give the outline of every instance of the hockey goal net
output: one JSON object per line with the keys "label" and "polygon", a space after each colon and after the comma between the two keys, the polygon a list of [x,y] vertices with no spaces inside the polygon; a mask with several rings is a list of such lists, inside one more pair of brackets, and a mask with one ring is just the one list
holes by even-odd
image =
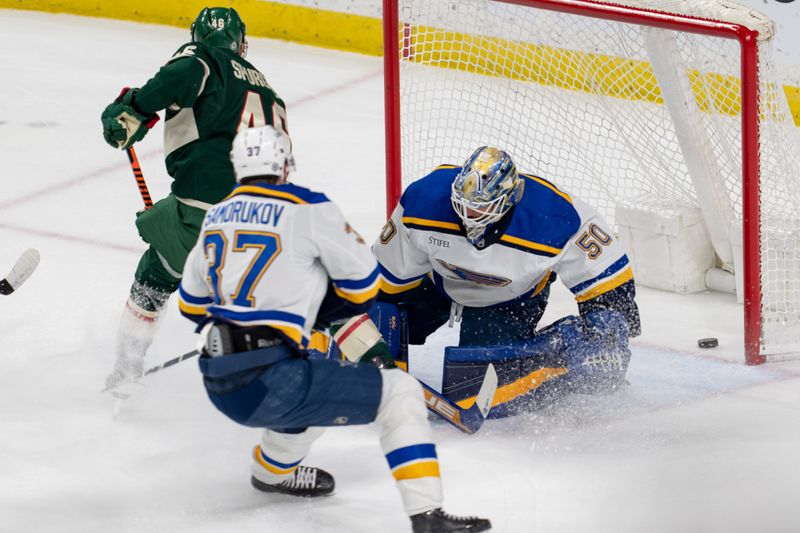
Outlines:
{"label": "hockey goal net", "polygon": [[745,356],[750,365],[766,361],[766,355],[798,351],[800,333],[800,154],[795,123],[771,58],[773,23],[756,12],[721,0],[623,0],[613,3],[590,0],[384,0],[386,97],[387,207],[392,210],[403,188],[441,163],[459,163],[477,147],[489,143],[509,151],[521,171],[540,175],[595,206],[618,229],[619,206],[634,206],[658,212],[685,205],[698,210],[707,229],[717,268],[739,275],[744,307]]}

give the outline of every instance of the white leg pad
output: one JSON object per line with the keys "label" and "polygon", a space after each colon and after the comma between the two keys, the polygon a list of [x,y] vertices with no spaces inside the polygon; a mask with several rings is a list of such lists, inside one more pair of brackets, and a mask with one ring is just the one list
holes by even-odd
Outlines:
{"label": "white leg pad", "polygon": [[443,498],[441,481],[439,475],[438,460],[432,456],[414,458],[414,449],[430,449],[433,443],[423,392],[418,381],[399,369],[381,370],[383,381],[382,396],[376,419],[381,429],[380,444],[387,457],[401,449],[411,451],[409,459],[390,466],[397,483],[406,512],[411,515],[441,507]]}
{"label": "white leg pad", "polygon": [[314,441],[323,434],[325,428],[309,428],[304,432],[295,434],[281,433],[267,429],[263,432],[260,445],[255,447],[252,454],[251,471],[252,475],[264,483],[275,484],[282,482],[292,474],[308,453]]}

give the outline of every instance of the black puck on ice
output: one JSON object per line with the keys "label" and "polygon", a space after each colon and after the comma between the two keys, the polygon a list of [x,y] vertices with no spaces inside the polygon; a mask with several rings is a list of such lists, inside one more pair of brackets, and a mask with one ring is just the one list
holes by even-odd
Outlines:
{"label": "black puck on ice", "polygon": [[698,340],[698,346],[701,348],[713,348],[718,346],[718,338],[703,338]]}

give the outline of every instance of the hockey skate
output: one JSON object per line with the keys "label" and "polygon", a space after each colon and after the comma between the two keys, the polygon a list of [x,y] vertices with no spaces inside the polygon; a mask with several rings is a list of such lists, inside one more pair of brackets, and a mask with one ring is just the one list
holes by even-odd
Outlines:
{"label": "hockey skate", "polygon": [[412,523],[413,533],[471,533],[485,531],[491,529],[491,524],[489,520],[475,517],[461,517],[449,515],[440,508],[426,512],[417,514],[410,517]]}
{"label": "hockey skate", "polygon": [[143,357],[136,357],[130,358],[123,356],[118,356],[113,370],[106,378],[104,392],[108,392],[117,399],[126,399],[136,392],[144,386],[141,380],[144,372],[144,366]]}
{"label": "hockey skate", "polygon": [[129,298],[123,311],[117,335],[115,351],[116,355],[113,370],[106,378],[104,391],[108,391],[117,399],[126,399],[143,387],[144,361],[145,354],[152,341],[156,331],[158,320],[166,304],[169,294],[134,281]]}
{"label": "hockey skate", "polygon": [[301,497],[314,497],[330,495],[334,491],[335,485],[334,478],[327,472],[319,468],[311,467],[299,466],[292,474],[289,478],[278,484],[270,484],[260,481],[255,477],[251,477],[251,483],[253,487],[263,492],[284,494]]}

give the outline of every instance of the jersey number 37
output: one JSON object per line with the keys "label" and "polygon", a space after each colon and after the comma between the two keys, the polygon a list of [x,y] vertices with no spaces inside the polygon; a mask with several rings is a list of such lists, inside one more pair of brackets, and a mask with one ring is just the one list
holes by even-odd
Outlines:
{"label": "jersey number 37", "polygon": [[[256,300],[252,293],[266,271],[280,253],[282,249],[279,235],[267,232],[240,230],[234,232],[233,246],[230,250],[228,241],[223,231],[215,230],[206,232],[203,239],[205,254],[209,265],[207,279],[214,293],[216,305],[225,305],[229,302],[234,305],[245,307],[256,307]],[[247,261],[248,252],[256,251],[239,279],[238,285],[227,299],[223,289],[223,279],[226,262],[231,270],[240,271],[242,262]]]}

